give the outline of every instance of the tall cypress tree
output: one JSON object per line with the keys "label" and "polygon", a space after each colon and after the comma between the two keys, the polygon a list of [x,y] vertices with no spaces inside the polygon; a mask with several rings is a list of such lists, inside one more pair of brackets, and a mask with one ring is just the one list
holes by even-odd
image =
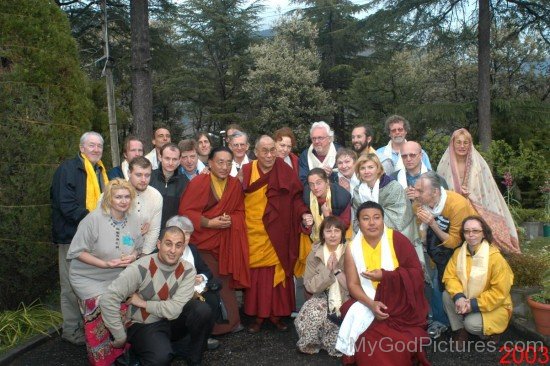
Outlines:
{"label": "tall cypress tree", "polygon": [[46,294],[55,288],[57,262],[56,251],[51,244],[49,188],[52,176],[59,162],[76,154],[80,135],[90,128],[93,110],[87,79],[80,70],[76,43],[71,36],[68,22],[64,13],[50,0],[5,0],[0,3],[0,117],[1,121],[0,134],[3,138],[0,149],[0,255],[3,259],[0,268],[0,309],[13,308],[20,302],[28,303]]}

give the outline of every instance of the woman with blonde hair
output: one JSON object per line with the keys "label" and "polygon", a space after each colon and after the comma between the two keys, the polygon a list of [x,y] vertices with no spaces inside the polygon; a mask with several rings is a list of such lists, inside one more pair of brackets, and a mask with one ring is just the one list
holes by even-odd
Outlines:
{"label": "woman with blonde hair", "polygon": [[437,169],[437,173],[446,180],[449,185],[449,189],[458,193],[469,199],[478,214],[484,218],[494,234],[495,244],[505,252],[519,253],[520,251],[515,223],[504,199],[500,192],[487,163],[473,145],[472,135],[465,129],[461,128],[453,133],[447,149],[443,155]]}
{"label": "woman with blonde hair", "polygon": [[[124,268],[134,261],[141,253],[143,242],[139,217],[128,213],[136,194],[134,189],[128,181],[119,178],[110,181],[106,187],[101,204],[81,221],[68,251],[67,259],[71,260],[69,279],[79,300],[80,309],[84,319],[84,329],[89,361],[91,365],[111,365],[125,350],[113,348],[110,342],[109,333],[102,320],[99,305],[99,299],[114,279],[121,273]],[[127,305],[121,305],[121,311],[125,312]]]}
{"label": "woman with blonde hair", "polygon": [[[385,174],[384,169],[377,155],[372,153],[360,155],[355,165],[355,172],[360,181],[359,185],[355,187],[352,197],[352,205],[354,212],[364,202],[369,201],[373,201],[379,204],[383,207],[385,213],[384,218],[385,225],[390,228],[400,232],[413,243],[417,236],[411,203],[407,198],[405,192],[400,184],[396,180]],[[354,232],[358,232],[358,224],[354,214]]]}

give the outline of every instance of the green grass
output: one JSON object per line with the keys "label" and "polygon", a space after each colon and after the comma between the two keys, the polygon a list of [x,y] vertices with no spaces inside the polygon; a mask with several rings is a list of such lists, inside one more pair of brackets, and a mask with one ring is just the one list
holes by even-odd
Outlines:
{"label": "green grass", "polygon": [[39,302],[36,301],[27,306],[21,303],[17,310],[8,310],[0,313],[0,354],[4,353],[29,339],[34,336],[40,334],[46,334],[49,329],[53,327],[57,328],[61,325],[62,321],[61,313],[49,309]]}

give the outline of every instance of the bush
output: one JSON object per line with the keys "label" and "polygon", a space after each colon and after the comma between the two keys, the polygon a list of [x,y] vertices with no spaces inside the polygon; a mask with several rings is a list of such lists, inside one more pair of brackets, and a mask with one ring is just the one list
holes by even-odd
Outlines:
{"label": "bush", "polygon": [[514,285],[520,287],[527,287],[542,286],[543,277],[543,273],[550,268],[550,264],[545,256],[539,256],[532,254],[510,254],[507,259],[510,266],[514,274]]}
{"label": "bush", "polygon": [[2,261],[0,268],[0,310],[17,308],[21,301],[30,302],[46,294],[55,286],[57,261],[54,249],[51,244],[49,188],[52,176],[59,162],[77,154],[80,135],[89,129],[93,109],[87,80],[80,68],[76,44],[71,35],[67,18],[54,2],[42,0],[2,0],[0,4],[0,46],[0,133],[3,139],[0,146],[0,254]]}

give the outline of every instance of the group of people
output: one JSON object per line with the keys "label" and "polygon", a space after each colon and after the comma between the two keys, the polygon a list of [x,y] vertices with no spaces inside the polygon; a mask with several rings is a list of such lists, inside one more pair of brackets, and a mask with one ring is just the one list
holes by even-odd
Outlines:
{"label": "group of people", "polygon": [[[158,127],[152,137],[153,150],[144,156],[143,142],[132,136],[125,140],[122,164],[108,171],[102,163],[103,137],[92,131],[81,136],[79,156],[62,163],[54,175],[51,190],[54,244],[58,244],[64,339],[76,344],[86,344],[91,365],[110,365],[130,355],[142,365],[167,365],[176,356],[184,357],[189,365],[201,364],[204,350],[218,347],[216,336],[246,329],[251,334],[259,333],[267,320],[280,332],[289,329],[285,319],[298,310],[295,320],[299,351],[313,354],[324,348],[331,356],[343,356],[344,363],[366,364],[378,360],[385,364],[429,364],[421,345],[429,323],[450,324],[456,341],[465,341],[469,334],[491,336],[505,331],[512,311],[509,291],[514,277],[500,251],[518,252],[517,234],[509,213],[485,161],[474,148],[471,136],[464,128],[455,132],[436,172],[431,169],[429,157],[417,142],[406,140],[410,122],[400,116],[390,116],[384,125],[391,139],[386,146],[374,151],[372,131],[368,124],[354,127],[348,149],[334,143],[334,132],[326,122],[314,122],[310,129],[311,145],[298,156],[291,152],[297,143],[291,128],[284,127],[271,134],[258,137],[251,151],[247,133],[238,125],[228,125],[224,146],[214,147],[207,132],[172,144],[170,130]],[[366,344],[374,344],[385,336],[396,341],[416,342],[421,346],[401,352],[373,352]],[[239,310],[242,304],[242,311],[254,319],[250,324],[242,325]]]}

